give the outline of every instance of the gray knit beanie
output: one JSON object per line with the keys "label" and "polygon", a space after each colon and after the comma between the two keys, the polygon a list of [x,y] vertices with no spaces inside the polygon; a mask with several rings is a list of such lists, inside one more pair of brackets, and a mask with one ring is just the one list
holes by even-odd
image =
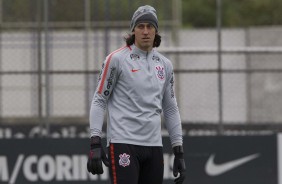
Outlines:
{"label": "gray knit beanie", "polygon": [[130,28],[131,32],[132,32],[137,24],[142,22],[151,23],[155,28],[157,32],[158,30],[158,19],[156,13],[156,11],[152,6],[148,5],[144,5],[146,6],[141,6],[137,9],[133,15],[131,22]]}

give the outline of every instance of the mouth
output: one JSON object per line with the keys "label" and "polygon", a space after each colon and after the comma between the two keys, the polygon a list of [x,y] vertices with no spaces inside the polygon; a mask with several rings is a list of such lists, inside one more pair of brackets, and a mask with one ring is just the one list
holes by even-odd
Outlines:
{"label": "mouth", "polygon": [[143,41],[150,41],[150,38],[142,38]]}

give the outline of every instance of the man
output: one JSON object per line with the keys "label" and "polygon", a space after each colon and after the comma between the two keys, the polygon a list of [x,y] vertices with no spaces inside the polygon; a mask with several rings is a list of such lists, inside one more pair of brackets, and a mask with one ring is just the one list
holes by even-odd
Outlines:
{"label": "man", "polygon": [[[105,165],[110,167],[110,176],[112,184],[162,184],[164,167],[161,132],[161,113],[163,112],[165,125],[168,130],[174,154],[173,174],[180,177],[175,179],[175,183],[179,184],[183,183],[185,176],[185,163],[183,157],[183,151],[182,126],[174,92],[173,68],[170,61],[153,48],[159,46],[161,42],[161,38],[158,34],[158,22],[156,11],[153,7],[146,5],[138,8],[132,17],[130,29],[132,33],[126,39],[127,46],[121,48],[109,54],[103,64],[99,79],[99,82],[92,101],[90,112],[90,122],[91,148],[87,165],[87,170],[93,174],[103,174],[102,160]],[[102,129],[104,112],[107,108],[107,141],[109,160],[106,156],[101,143]]]}

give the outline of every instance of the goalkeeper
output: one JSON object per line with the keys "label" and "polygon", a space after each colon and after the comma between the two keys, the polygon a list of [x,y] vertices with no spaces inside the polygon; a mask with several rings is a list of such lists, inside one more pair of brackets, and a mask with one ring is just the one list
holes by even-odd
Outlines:
{"label": "goalkeeper", "polygon": [[[171,143],[174,154],[173,173],[176,178],[174,183],[179,184],[183,183],[185,176],[185,163],[183,157],[183,144],[181,120],[174,91],[174,79],[173,68],[171,61],[158,52],[155,48],[159,46],[161,42],[161,37],[158,31],[158,22],[156,11],[153,7],[146,5],[138,8],[133,15],[131,22],[130,29],[131,33],[125,38],[126,45],[108,55],[103,63],[98,84],[92,100],[90,112],[90,127],[91,147],[87,164],[87,170],[93,174],[103,174],[102,162],[110,168],[110,176],[112,184],[162,184],[163,180],[164,165],[161,132],[161,115],[163,112],[164,118],[164,123],[169,133]],[[104,113],[107,109],[107,136],[108,158],[106,155],[101,144],[102,128],[104,117]]]}

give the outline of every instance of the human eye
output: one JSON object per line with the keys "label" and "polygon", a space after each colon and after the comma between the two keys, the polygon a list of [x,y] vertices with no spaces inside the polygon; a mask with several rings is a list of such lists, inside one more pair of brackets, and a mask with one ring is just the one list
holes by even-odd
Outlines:
{"label": "human eye", "polygon": [[136,26],[140,29],[143,29],[144,27],[144,25],[143,24],[139,24]]}
{"label": "human eye", "polygon": [[148,24],[147,27],[148,29],[152,29],[153,27],[153,25],[152,24]]}

